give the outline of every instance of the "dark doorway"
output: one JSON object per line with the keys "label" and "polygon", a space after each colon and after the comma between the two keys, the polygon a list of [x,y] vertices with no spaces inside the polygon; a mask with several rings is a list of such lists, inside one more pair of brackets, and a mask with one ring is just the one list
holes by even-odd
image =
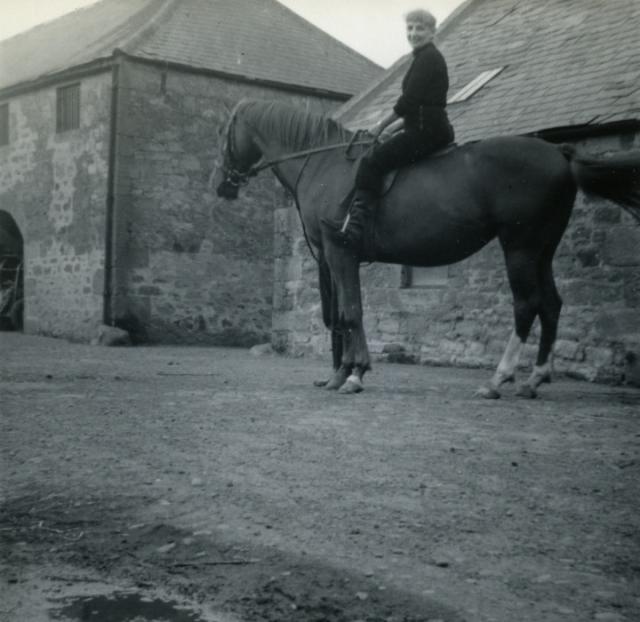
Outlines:
{"label": "dark doorway", "polygon": [[13,217],[7,212],[0,210],[0,330],[22,330],[23,324],[24,294],[23,284],[24,280],[24,262],[23,237]]}

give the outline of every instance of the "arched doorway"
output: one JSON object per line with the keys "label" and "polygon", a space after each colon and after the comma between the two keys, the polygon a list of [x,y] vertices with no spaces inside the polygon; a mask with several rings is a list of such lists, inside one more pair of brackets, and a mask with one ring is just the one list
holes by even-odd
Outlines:
{"label": "arched doorway", "polygon": [[24,279],[24,247],[22,235],[13,217],[7,212],[0,210],[0,330],[21,330],[23,325],[24,293],[23,285]]}

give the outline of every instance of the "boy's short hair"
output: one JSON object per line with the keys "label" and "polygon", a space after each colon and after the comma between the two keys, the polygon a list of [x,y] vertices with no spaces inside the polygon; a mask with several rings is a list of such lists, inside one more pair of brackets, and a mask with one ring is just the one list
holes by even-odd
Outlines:
{"label": "boy's short hair", "polygon": [[405,22],[417,22],[421,23],[432,30],[436,31],[436,18],[428,11],[424,9],[415,9],[405,14]]}

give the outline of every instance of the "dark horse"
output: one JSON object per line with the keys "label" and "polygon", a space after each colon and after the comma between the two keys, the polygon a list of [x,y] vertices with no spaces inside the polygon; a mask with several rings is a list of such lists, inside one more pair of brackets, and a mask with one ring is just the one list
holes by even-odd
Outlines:
{"label": "dark horse", "polygon": [[307,240],[318,262],[324,325],[331,330],[334,371],[329,381],[316,383],[348,394],[362,391],[362,377],[371,365],[363,328],[359,264],[363,260],[417,266],[438,266],[460,261],[478,251],[497,235],[503,251],[514,302],[515,328],[491,382],[479,391],[484,397],[499,397],[498,387],[513,379],[519,356],[536,316],[540,318],[541,332],[536,365],[519,393],[534,398],[538,385],[550,379],[552,351],[562,302],[553,280],[552,259],[568,223],[578,189],[616,202],[640,220],[640,152],[603,159],[578,159],[569,145],[557,146],[532,137],[496,137],[457,147],[399,172],[395,181],[379,202],[372,239],[366,251],[358,256],[333,242],[322,224],[323,217],[339,218],[342,202],[353,182],[353,161],[345,155],[366,150],[362,140],[332,120],[276,102],[243,100],[233,109],[227,132],[218,196],[237,199],[238,187],[259,170],[270,166],[279,180],[294,195]]}

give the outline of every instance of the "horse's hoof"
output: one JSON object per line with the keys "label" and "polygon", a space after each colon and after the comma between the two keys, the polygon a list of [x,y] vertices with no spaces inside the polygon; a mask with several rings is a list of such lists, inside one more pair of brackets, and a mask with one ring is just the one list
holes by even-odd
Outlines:
{"label": "horse's hoof", "polygon": [[341,367],[335,371],[332,377],[328,381],[321,385],[319,384],[315,386],[324,386],[328,390],[337,390],[343,385],[350,375],[350,373]]}
{"label": "horse's hoof", "polygon": [[338,390],[344,383],[344,379],[341,379],[335,377],[331,379],[324,385],[326,390]]}
{"label": "horse's hoof", "polygon": [[537,393],[535,389],[531,386],[527,384],[521,384],[516,393],[517,396],[522,397],[529,399],[534,399],[537,397]]}
{"label": "horse's hoof", "polygon": [[363,385],[347,380],[339,389],[338,392],[341,394],[355,394],[359,393],[363,391]]}
{"label": "horse's hoof", "polygon": [[329,384],[329,380],[316,380],[313,382],[313,386],[318,387],[325,387]]}
{"label": "horse's hoof", "polygon": [[485,399],[498,399],[502,396],[499,391],[493,387],[487,386],[482,386],[478,388],[474,395]]}

